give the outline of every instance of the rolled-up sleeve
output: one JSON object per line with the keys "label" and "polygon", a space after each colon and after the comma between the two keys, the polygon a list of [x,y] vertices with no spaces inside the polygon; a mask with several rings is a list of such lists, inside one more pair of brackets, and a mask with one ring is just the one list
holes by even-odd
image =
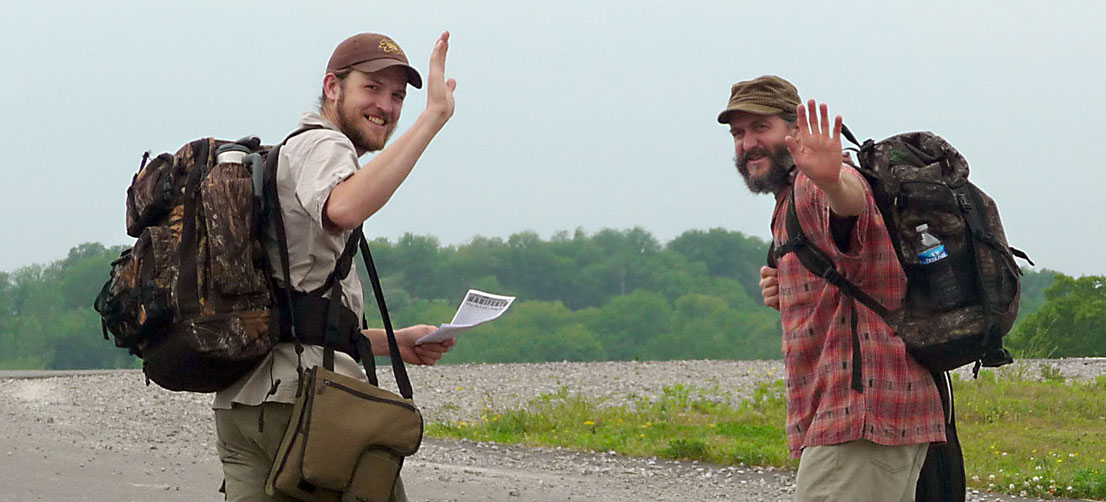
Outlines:
{"label": "rolled-up sleeve", "polygon": [[292,173],[296,198],[302,208],[321,226],[323,225],[323,210],[332,190],[340,183],[354,174],[358,168],[358,159],[345,137],[338,137],[339,133],[324,134],[316,135],[315,141],[305,150],[301,162],[288,162],[289,166],[296,166],[296,170]]}

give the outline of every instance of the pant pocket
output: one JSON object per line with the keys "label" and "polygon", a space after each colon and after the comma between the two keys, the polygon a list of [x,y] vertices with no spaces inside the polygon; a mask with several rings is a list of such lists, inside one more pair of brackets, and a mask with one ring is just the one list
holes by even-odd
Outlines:
{"label": "pant pocket", "polygon": [[900,475],[910,468],[914,461],[914,457],[909,454],[915,450],[904,446],[887,446],[875,445],[875,451],[870,461],[873,466],[877,467],[880,471],[892,476]]}

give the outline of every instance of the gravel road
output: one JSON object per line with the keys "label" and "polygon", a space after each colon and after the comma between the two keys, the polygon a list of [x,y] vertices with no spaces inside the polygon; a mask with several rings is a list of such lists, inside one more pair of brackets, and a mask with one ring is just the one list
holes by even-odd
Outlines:
{"label": "gravel road", "polygon": [[[221,472],[215,453],[210,395],[167,392],[155,386],[146,387],[140,371],[102,372],[0,372],[0,487],[0,501],[51,500],[93,501],[116,500],[216,501]],[[790,501],[794,474],[787,470],[723,466],[626,457],[607,452],[585,452],[427,439],[418,453],[409,459],[403,471],[412,501],[537,501],[576,500],[580,501],[697,500]],[[631,402],[635,397],[659,395],[665,386],[681,384],[738,402],[760,382],[781,378],[783,367],[779,361],[676,361],[668,362],[633,362],[458,365],[409,368],[417,400],[427,421],[474,420],[482,410],[523,404],[540,394],[561,391],[601,396],[611,403]],[[1106,358],[1053,361],[1021,361],[1000,371],[1031,377],[1042,375],[1041,366],[1054,366],[1067,378],[1084,379],[1106,374]],[[991,494],[971,494],[969,500],[1028,500]],[[381,368],[381,382],[391,382],[389,369]]]}

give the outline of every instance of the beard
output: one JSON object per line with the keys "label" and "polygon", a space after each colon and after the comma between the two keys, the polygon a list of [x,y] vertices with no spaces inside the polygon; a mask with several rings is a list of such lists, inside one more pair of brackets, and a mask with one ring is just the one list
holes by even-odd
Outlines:
{"label": "beard", "polygon": [[375,152],[383,149],[385,145],[394,131],[394,126],[388,129],[382,141],[376,142],[365,133],[366,132],[355,125],[361,120],[366,120],[356,110],[348,109],[345,105],[344,95],[340,95],[336,101],[337,117],[337,121],[336,125],[342,133],[346,135],[351,141],[359,152]]}
{"label": "beard", "polygon": [[[735,158],[735,167],[742,176],[750,191],[754,193],[776,193],[789,184],[791,170],[794,163],[785,144],[781,144],[771,151],[764,148],[758,148],[745,152],[740,156]],[[770,165],[767,171],[756,177],[751,176],[747,164],[751,154],[758,154],[762,157],[770,158]]]}

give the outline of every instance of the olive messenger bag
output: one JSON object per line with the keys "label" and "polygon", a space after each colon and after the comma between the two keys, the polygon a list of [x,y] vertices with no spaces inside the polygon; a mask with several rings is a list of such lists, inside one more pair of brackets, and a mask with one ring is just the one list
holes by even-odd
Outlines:
{"label": "olive messenger bag", "polygon": [[266,491],[273,496],[278,492],[303,501],[362,501],[385,502],[390,499],[405,457],[417,452],[423,433],[422,415],[412,402],[412,387],[401,358],[376,271],[365,240],[359,227],[349,242],[359,241],[386,330],[390,356],[400,396],[378,387],[371,349],[360,349],[368,383],[333,372],[333,348],[324,347],[324,364],[302,371],[292,416],[266,483]]}

